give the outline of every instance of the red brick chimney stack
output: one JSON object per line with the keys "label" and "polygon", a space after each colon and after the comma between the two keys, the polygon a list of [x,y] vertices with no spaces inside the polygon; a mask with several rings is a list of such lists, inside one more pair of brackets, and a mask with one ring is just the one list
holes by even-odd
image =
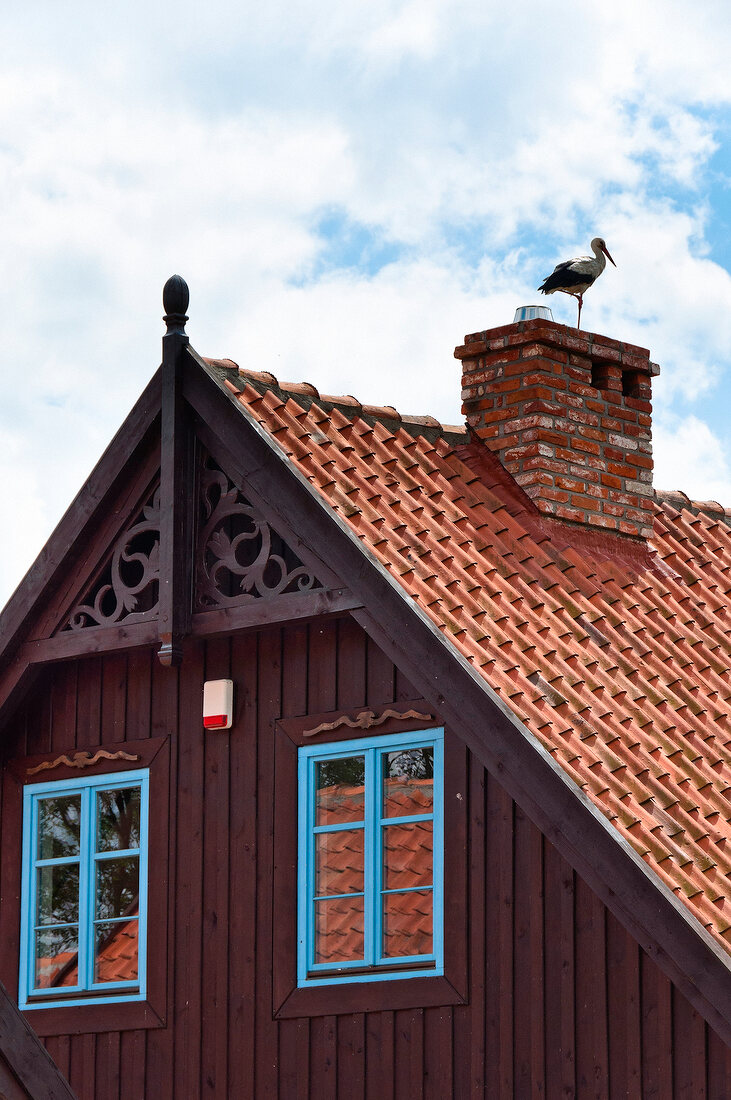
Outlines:
{"label": "red brick chimney stack", "polygon": [[483,439],[543,513],[563,520],[646,540],[652,533],[651,378],[660,372],[646,349],[536,318],[466,336],[464,345],[454,350],[463,365],[462,398],[468,425]]}

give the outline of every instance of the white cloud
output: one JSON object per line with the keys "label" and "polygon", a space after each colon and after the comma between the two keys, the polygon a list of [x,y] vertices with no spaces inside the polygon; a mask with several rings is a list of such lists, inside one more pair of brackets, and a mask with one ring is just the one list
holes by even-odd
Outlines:
{"label": "white cloud", "polygon": [[692,415],[682,419],[672,418],[666,422],[656,418],[653,431],[655,470],[654,480],[657,487],[664,489],[680,489],[694,500],[715,500],[724,506],[731,507],[731,449],[711,432],[707,425]]}
{"label": "white cloud", "polygon": [[[0,79],[0,347],[0,434],[21,476],[0,478],[0,504],[32,543],[62,511],[158,363],[162,283],[175,270],[187,277],[192,289],[190,334],[197,349],[373,402],[458,420],[458,367],[451,352],[464,333],[511,320],[515,306],[536,299],[535,287],[559,259],[585,250],[594,233],[605,235],[617,263],[586,296],[586,326],[650,347],[664,372],[654,386],[661,433],[657,468],[668,485],[662,439],[682,437],[697,455],[696,472],[724,490],[728,475],[719,422],[703,426],[692,403],[720,391],[731,367],[731,278],[709,258],[707,172],[731,104],[725,64],[731,42],[731,8],[674,0],[554,7],[528,0],[511,14],[478,0],[310,0],[179,5],[173,20],[165,7],[137,1],[114,9],[79,0],[71,17],[61,4],[39,1],[28,14],[18,10],[4,21],[5,66]],[[394,260],[378,271],[347,255],[339,269],[320,262],[329,245],[317,228],[327,210],[393,251]],[[574,323],[575,304],[551,298],[556,319]]]}

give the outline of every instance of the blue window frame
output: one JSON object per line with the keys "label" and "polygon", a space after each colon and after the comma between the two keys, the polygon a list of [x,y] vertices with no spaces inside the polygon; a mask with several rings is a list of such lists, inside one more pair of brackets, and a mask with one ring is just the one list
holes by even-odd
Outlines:
{"label": "blue window frame", "polygon": [[141,1000],[145,998],[149,772],[140,770],[29,785],[24,788],[22,909],[19,1002],[23,1009],[55,1007],[72,1004],[100,1004],[118,1000]]}
{"label": "blue window frame", "polygon": [[367,738],[299,748],[298,865],[298,986],[307,986],[444,974],[443,939],[443,729],[433,729],[404,734]]}

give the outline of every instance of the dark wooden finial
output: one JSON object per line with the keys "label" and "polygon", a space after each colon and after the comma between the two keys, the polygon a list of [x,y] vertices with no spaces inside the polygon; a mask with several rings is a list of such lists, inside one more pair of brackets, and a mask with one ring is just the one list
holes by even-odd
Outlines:
{"label": "dark wooden finial", "polygon": [[186,312],[189,302],[189,289],[184,279],[178,275],[173,275],[167,281],[163,289],[163,304],[165,311],[164,320],[167,326],[166,335],[176,334],[185,335],[185,325],[188,319]]}

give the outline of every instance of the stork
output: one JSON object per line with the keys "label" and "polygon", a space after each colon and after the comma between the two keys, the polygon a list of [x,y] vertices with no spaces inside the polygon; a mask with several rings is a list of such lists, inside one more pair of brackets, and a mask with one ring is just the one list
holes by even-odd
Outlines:
{"label": "stork", "polygon": [[559,291],[576,297],[578,301],[578,315],[577,328],[580,328],[580,324],[583,295],[602,273],[606,265],[605,255],[616,268],[616,266],[602,238],[594,238],[591,242],[591,248],[594,254],[594,258],[587,256],[578,257],[558,264],[550,275],[546,277],[538,290],[546,295]]}

